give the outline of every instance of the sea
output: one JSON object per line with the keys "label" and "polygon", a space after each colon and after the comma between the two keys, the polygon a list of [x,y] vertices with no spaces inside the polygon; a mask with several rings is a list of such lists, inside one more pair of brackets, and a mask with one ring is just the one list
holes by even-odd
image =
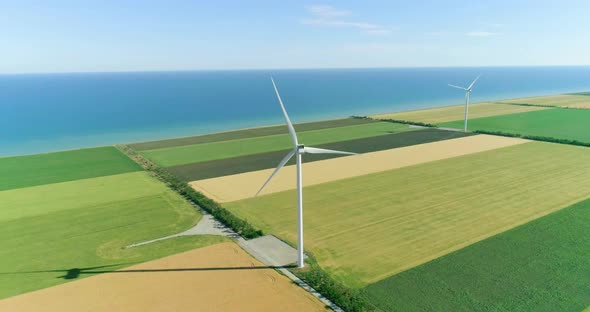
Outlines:
{"label": "sea", "polygon": [[269,78],[274,77],[292,121],[296,123],[361,115],[409,110],[464,103],[464,92],[447,87],[447,83],[466,86],[477,76],[482,75],[473,90],[470,101],[475,102],[533,96],[590,91],[590,66],[574,67],[497,67],[334,69],[209,71],[45,74],[28,74],[0,75],[0,156],[21,155],[170,138],[283,123],[283,118]]}

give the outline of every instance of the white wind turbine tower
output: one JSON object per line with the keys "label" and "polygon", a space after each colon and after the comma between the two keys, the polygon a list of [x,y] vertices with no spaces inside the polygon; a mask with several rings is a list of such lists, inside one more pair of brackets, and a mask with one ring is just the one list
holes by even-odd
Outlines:
{"label": "white wind turbine tower", "polygon": [[280,162],[278,166],[255,195],[258,195],[282,167],[294,156],[296,156],[297,182],[297,197],[298,219],[298,253],[297,266],[300,268],[304,267],[303,244],[303,208],[302,185],[302,154],[331,154],[354,155],[354,153],[323,149],[311,147],[307,147],[302,144],[299,144],[296,133],[284,106],[277,88],[272,77],[271,79],[277,98],[282,110],[294,147]]}
{"label": "white wind turbine tower", "polygon": [[470,97],[470,94],[474,85],[481,75],[478,75],[473,82],[468,86],[470,87],[465,88],[454,85],[449,84],[449,86],[455,88],[463,90],[466,92],[465,96],[466,100],[464,118],[464,132],[467,132],[468,114],[468,109]]}

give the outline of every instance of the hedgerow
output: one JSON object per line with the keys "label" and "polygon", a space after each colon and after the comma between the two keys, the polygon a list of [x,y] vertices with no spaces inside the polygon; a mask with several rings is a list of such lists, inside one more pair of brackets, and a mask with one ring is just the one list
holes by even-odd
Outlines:
{"label": "hedgerow", "polygon": [[371,304],[363,290],[352,289],[347,287],[336,281],[326,272],[319,266],[312,256],[309,256],[307,260],[307,266],[301,269],[297,268],[290,269],[292,272],[306,283],[345,311],[350,312],[380,311],[378,308]]}
{"label": "hedgerow", "polygon": [[433,124],[414,121],[401,120],[384,118],[374,118],[363,116],[352,116],[352,118],[364,119],[368,119],[377,121],[390,122],[395,123],[412,125],[426,127],[437,128],[437,125]]}
{"label": "hedgerow", "polygon": [[499,131],[475,130],[474,132],[476,133],[494,135],[510,137],[514,137],[532,140],[563,144],[582,146],[586,147],[590,147],[590,143],[576,140],[562,139],[550,137],[542,136],[527,135],[523,135],[515,133],[511,133]]}

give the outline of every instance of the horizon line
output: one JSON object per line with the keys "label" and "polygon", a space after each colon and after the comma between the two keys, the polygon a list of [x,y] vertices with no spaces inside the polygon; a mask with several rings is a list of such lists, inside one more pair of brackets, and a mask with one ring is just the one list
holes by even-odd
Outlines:
{"label": "horizon line", "polygon": [[449,68],[508,68],[553,67],[590,67],[590,64],[585,64],[573,65],[500,65],[464,66],[400,66],[368,67],[325,67],[275,68],[246,68],[224,69],[156,69],[134,70],[121,70],[89,71],[71,71],[39,72],[8,72],[4,73],[0,72],[0,76],[13,76],[36,75],[48,75],[103,74],[159,73],[186,72],[227,72],[250,71],[295,71],[318,70],[347,70],[364,69],[368,70],[375,69],[423,69],[434,68],[438,69]]}

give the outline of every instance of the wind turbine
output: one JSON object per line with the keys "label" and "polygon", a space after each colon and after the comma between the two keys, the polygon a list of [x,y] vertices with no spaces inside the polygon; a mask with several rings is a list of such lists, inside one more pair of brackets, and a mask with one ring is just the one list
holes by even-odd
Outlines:
{"label": "wind turbine", "polygon": [[470,87],[465,88],[450,84],[448,85],[451,87],[463,90],[466,92],[465,97],[466,100],[464,118],[464,132],[467,132],[468,114],[468,107],[470,98],[470,94],[474,85],[481,75],[478,75],[473,82],[468,86]]}
{"label": "wind turbine", "polygon": [[271,76],[271,81],[273,85],[277,98],[282,110],[288,129],[293,145],[293,149],[282,159],[277,167],[255,195],[257,196],[271,180],[282,167],[294,156],[296,157],[297,181],[297,197],[298,219],[298,251],[297,266],[300,268],[304,267],[303,246],[303,205],[302,182],[302,154],[331,154],[354,155],[355,153],[346,152],[317,148],[304,146],[303,144],[299,144],[296,133],[284,106],[273,78]]}

